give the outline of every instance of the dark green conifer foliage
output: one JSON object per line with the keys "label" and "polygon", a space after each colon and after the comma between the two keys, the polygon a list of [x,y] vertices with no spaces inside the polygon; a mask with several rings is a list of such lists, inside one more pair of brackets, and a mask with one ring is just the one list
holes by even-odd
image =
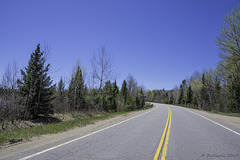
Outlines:
{"label": "dark green conifer foliage", "polygon": [[[163,103],[168,104],[169,100],[169,96],[167,91],[164,95]],[[164,92],[165,92],[165,91],[164,90]]]}
{"label": "dark green conifer foliage", "polygon": [[133,101],[132,97],[128,95],[127,97],[126,108],[127,111],[133,110],[134,105],[133,107]]}
{"label": "dark green conifer foliage", "polygon": [[117,97],[119,93],[119,89],[116,83],[116,79],[114,83],[112,83],[109,81],[111,80],[107,81],[103,89],[103,94],[102,103],[103,103],[102,105],[104,110],[107,111],[117,111],[117,102],[116,104]]}
{"label": "dark green conifer foliage", "polygon": [[172,104],[174,103],[174,98],[172,94],[169,99],[169,102],[167,103]]}
{"label": "dark green conifer foliage", "polygon": [[142,97],[144,97],[144,93],[142,87],[140,90],[140,95],[141,99],[140,100],[140,104],[141,108],[143,108],[145,104],[145,98]]}
{"label": "dark green conifer foliage", "polygon": [[178,103],[179,105],[183,104],[184,95],[182,94],[184,94],[183,91],[183,85],[181,83],[180,88],[180,94],[178,99]]}
{"label": "dark green conifer foliage", "polygon": [[138,95],[136,95],[135,98],[135,102],[137,109],[140,109],[141,107],[141,103],[140,99]]}
{"label": "dark green conifer foliage", "polygon": [[81,67],[78,64],[77,67],[74,73],[73,74],[71,81],[69,85],[69,95],[68,93],[69,99],[69,104],[71,109],[74,110],[82,110],[86,108],[85,103],[85,92],[84,81],[83,79]]}
{"label": "dark green conifer foliage", "polygon": [[203,109],[209,110],[209,105],[210,107],[209,102],[209,98],[207,92],[207,87],[205,81],[205,75],[203,72],[202,79],[201,92],[200,93],[201,97],[201,101],[202,105],[201,103]]}
{"label": "dark green conifer foliage", "polygon": [[65,86],[63,82],[62,77],[61,77],[59,82],[58,85],[57,91],[61,97],[63,96],[64,92],[64,90]]}
{"label": "dark green conifer foliage", "polygon": [[198,103],[197,98],[195,95],[193,98],[192,104],[193,102],[193,107],[196,108],[198,107]]}
{"label": "dark green conifer foliage", "polygon": [[117,97],[119,93],[119,89],[117,85],[116,80],[115,81],[112,86],[112,108],[111,109],[115,111],[117,111],[117,102],[116,104]]}
{"label": "dark green conifer foliage", "polygon": [[67,111],[67,99],[65,91],[65,85],[62,79],[62,77],[61,77],[59,82],[58,83],[56,93],[55,103],[54,104],[55,112],[59,113],[63,113]]}
{"label": "dark green conifer foliage", "polygon": [[217,111],[224,112],[223,102],[222,95],[222,88],[220,82],[220,81],[216,75],[215,81],[215,85],[216,99],[216,103]]}
{"label": "dark green conifer foliage", "polygon": [[124,106],[127,102],[128,96],[128,92],[126,80],[124,80],[121,88],[121,95],[123,96],[124,100]]}
{"label": "dark green conifer foliage", "polygon": [[186,104],[190,104],[191,106],[193,99],[193,93],[191,87],[191,85],[189,85],[187,92]]}
{"label": "dark green conifer foliage", "polygon": [[63,104],[64,102],[66,97],[65,96],[65,85],[62,79],[62,77],[61,77],[57,87],[57,97],[56,97],[59,103]]}
{"label": "dark green conifer foliage", "polygon": [[111,110],[112,106],[112,100],[113,96],[112,92],[113,94],[112,89],[112,85],[110,81],[111,80],[107,81],[103,89],[103,94],[102,103],[103,103],[102,105],[104,110],[107,111]]}
{"label": "dark green conifer foliage", "polygon": [[227,103],[228,111],[233,112],[240,113],[240,75],[238,78],[234,77],[233,78],[228,80],[228,83],[227,88],[228,88]]}
{"label": "dark green conifer foliage", "polygon": [[56,85],[52,85],[52,81],[50,77],[48,74],[50,64],[45,65],[46,59],[44,56],[44,52],[40,52],[40,44],[38,44],[36,50],[31,55],[28,65],[25,69],[25,71],[21,70],[22,77],[22,81],[18,79],[18,82],[19,92],[24,105],[26,108],[25,110],[28,115],[28,118],[32,119],[36,118],[39,114],[42,114],[46,116],[53,113],[53,106],[51,102],[54,99],[53,94]]}

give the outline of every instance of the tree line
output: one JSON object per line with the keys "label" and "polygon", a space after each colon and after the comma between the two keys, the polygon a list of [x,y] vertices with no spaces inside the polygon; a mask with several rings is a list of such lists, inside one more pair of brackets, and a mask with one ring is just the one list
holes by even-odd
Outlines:
{"label": "tree line", "polygon": [[4,122],[9,121],[13,124],[17,120],[31,120],[41,116],[49,116],[55,113],[63,113],[61,114],[71,113],[74,117],[74,113],[95,110],[107,112],[129,111],[143,108],[145,103],[144,96],[144,89],[138,85],[137,81],[131,74],[124,80],[120,89],[117,84],[116,79],[114,81],[114,72],[112,66],[112,56],[106,50],[104,46],[92,59],[93,71],[89,79],[89,83],[86,83],[86,72],[79,62],[75,65],[68,86],[66,86],[65,80],[61,77],[58,83],[54,85],[49,73],[50,64],[47,63],[47,51],[41,49],[39,43],[34,51],[30,56],[28,64],[25,68],[20,70],[21,76],[18,75],[19,71],[16,62],[7,66],[2,78],[0,85],[0,120],[2,129],[4,129]]}
{"label": "tree line", "polygon": [[220,52],[219,56],[221,60],[216,68],[212,69],[204,70],[201,72],[196,71],[189,79],[184,79],[179,87],[175,87],[174,89],[169,91],[161,90],[157,90],[147,91],[147,96],[149,101],[154,101],[164,103],[181,105],[189,107],[201,109],[210,111],[229,112],[240,113],[240,6],[236,7],[231,12],[226,15],[225,19],[225,23],[222,27],[220,31],[220,35],[215,40]]}

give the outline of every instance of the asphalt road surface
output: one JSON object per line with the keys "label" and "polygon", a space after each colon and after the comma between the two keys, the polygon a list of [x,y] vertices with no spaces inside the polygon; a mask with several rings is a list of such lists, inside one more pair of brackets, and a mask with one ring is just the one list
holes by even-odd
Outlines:
{"label": "asphalt road surface", "polygon": [[[84,135],[80,135],[77,137],[72,137],[66,140],[46,146],[29,150],[7,158],[5,159],[34,159],[38,160],[53,159],[67,160],[65,159],[82,160],[152,160],[158,154],[157,150],[161,144],[159,143],[162,138],[163,142],[159,155],[159,159],[164,158],[163,152],[166,151],[166,160],[193,160],[204,159],[209,160],[216,159],[225,160],[240,159],[240,137],[239,130],[234,128],[224,128],[225,126],[205,118],[185,109],[169,105],[159,104],[155,104],[155,107],[138,116],[121,122],[103,129]],[[165,129],[165,136],[161,136],[164,134]]]}

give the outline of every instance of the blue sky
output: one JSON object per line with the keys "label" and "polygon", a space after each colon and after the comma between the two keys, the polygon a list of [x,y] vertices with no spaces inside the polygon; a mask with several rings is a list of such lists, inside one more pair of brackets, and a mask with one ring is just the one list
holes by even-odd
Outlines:
{"label": "blue sky", "polygon": [[214,40],[219,35],[219,31],[224,23],[224,18],[228,12],[239,4],[240,0],[64,0],[20,0],[0,0],[0,80],[8,62],[16,61],[20,68],[25,68],[31,54],[35,49],[39,42],[42,46],[46,43],[51,46],[51,53],[48,62],[51,63],[51,76],[55,82],[58,82],[61,76],[70,77],[73,68],[77,60],[87,68],[88,75],[91,73],[91,60],[94,54],[103,46],[112,54],[114,67],[118,75],[118,86],[121,86],[122,81],[130,74],[134,76],[140,85],[144,85],[148,89],[172,89],[175,85],[179,85],[183,79],[190,75],[195,71],[215,67],[220,60],[218,57],[218,49]]}

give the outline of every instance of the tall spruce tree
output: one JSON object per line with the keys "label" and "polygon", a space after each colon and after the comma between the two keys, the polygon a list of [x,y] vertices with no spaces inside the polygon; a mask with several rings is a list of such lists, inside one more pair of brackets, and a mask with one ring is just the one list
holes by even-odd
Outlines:
{"label": "tall spruce tree", "polygon": [[59,82],[58,83],[56,92],[55,105],[54,103],[55,107],[55,112],[62,113],[64,113],[67,109],[67,103],[66,105],[67,100],[66,97],[67,99],[65,92],[65,85],[63,81],[62,77],[61,77]]}
{"label": "tall spruce tree", "polygon": [[208,100],[207,91],[207,87],[205,81],[205,74],[203,73],[202,77],[202,81],[200,93],[201,97],[201,105],[202,109],[207,110],[208,108],[208,102],[207,104]]}
{"label": "tall spruce tree", "polygon": [[163,100],[163,103],[168,104],[169,100],[169,97],[168,92],[164,91],[165,92]]}
{"label": "tall spruce tree", "polygon": [[69,85],[69,89],[68,93],[69,99],[69,103],[71,110],[82,110],[86,108],[85,103],[85,89],[83,77],[82,72],[82,70],[79,64],[77,64],[76,70],[74,72],[72,76],[72,78]]}
{"label": "tall spruce tree", "polygon": [[61,77],[59,82],[58,85],[57,91],[58,91],[61,96],[64,92],[64,90],[65,86],[63,82],[62,77]]}
{"label": "tall spruce tree", "polygon": [[173,94],[172,94],[169,99],[169,102],[167,103],[172,104],[174,103],[174,99]]}
{"label": "tall spruce tree", "polygon": [[119,89],[117,85],[116,80],[115,81],[112,86],[113,90],[112,88],[112,108],[111,109],[115,111],[117,111],[117,102],[116,104],[118,93],[119,95]]}
{"label": "tall spruce tree", "polygon": [[141,108],[143,108],[145,104],[145,101],[143,89],[141,87],[140,91],[140,95],[141,99],[140,100],[140,104]]}
{"label": "tall spruce tree", "polygon": [[25,71],[21,70],[22,77],[22,81],[18,79],[18,83],[19,93],[24,104],[26,113],[28,114],[28,118],[32,119],[36,118],[39,114],[42,114],[46,116],[53,113],[53,107],[52,103],[51,103],[54,98],[53,93],[55,89],[55,85],[52,85],[52,81],[49,75],[48,74],[50,64],[45,65],[46,59],[44,56],[44,52],[40,50],[40,44],[38,44],[36,50],[31,55],[28,65],[25,69]]}
{"label": "tall spruce tree", "polygon": [[216,94],[215,92],[216,96],[216,106],[218,111],[223,112],[224,110],[223,103],[222,92],[222,88],[220,82],[220,81],[216,75],[215,79],[215,83],[214,87]]}
{"label": "tall spruce tree", "polygon": [[106,82],[104,87],[103,90],[102,105],[103,109],[106,111],[107,111],[111,110],[112,104],[112,100],[113,96],[112,92],[113,94],[112,89],[112,85],[110,81],[110,80]]}
{"label": "tall spruce tree", "polygon": [[178,103],[179,105],[183,104],[184,95],[183,90],[183,85],[181,83],[180,88],[180,94],[178,99]]}
{"label": "tall spruce tree", "polygon": [[191,87],[191,83],[188,88],[187,93],[186,103],[187,105],[190,104],[191,106],[193,99],[193,93]]}
{"label": "tall spruce tree", "polygon": [[123,96],[124,100],[124,106],[127,102],[128,96],[128,90],[126,80],[124,80],[122,84],[121,91],[121,95]]}
{"label": "tall spruce tree", "polygon": [[138,95],[136,95],[135,98],[135,104],[138,110],[139,109],[141,108],[141,103],[140,99]]}

